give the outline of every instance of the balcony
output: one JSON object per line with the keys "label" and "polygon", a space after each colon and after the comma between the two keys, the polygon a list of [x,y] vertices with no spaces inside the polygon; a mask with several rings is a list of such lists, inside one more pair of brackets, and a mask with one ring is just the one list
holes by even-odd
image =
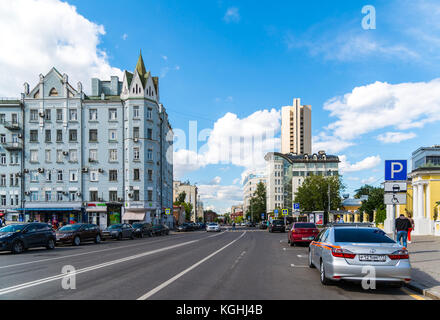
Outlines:
{"label": "balcony", "polygon": [[19,124],[18,123],[14,123],[6,121],[2,122],[2,123],[6,129],[7,128],[9,130],[14,131],[21,130],[21,128]]}
{"label": "balcony", "polygon": [[1,143],[2,147],[6,150],[11,151],[18,151],[23,149],[23,144],[20,142],[3,142],[5,143]]}

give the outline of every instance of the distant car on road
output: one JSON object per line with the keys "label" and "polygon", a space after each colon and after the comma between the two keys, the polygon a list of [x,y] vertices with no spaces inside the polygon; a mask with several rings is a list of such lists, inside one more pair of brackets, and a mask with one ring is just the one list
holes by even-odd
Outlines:
{"label": "distant car on road", "polygon": [[256,227],[256,226],[255,222],[248,222],[244,225],[247,227],[251,227],[249,228],[255,227]]}
{"label": "distant car on road", "polygon": [[268,222],[262,222],[258,224],[258,229],[265,230],[268,228],[267,223]]}
{"label": "distant car on road", "polygon": [[221,232],[221,229],[219,224],[217,223],[209,223],[206,228],[206,231],[209,232]]}
{"label": "distant car on road", "polygon": [[306,243],[308,244],[312,242],[319,233],[319,231],[314,223],[310,223],[296,222],[298,223],[294,223],[288,232],[288,245],[289,243],[291,247],[298,243]]}
{"label": "distant car on road", "polygon": [[375,274],[375,280],[378,282],[389,282],[401,286],[411,280],[411,268],[408,250],[388,237],[384,231],[375,227],[367,227],[353,226],[341,224],[328,227],[322,230],[314,241],[310,244],[309,251],[309,266],[312,268],[317,267],[320,271],[320,280],[323,285],[329,284],[333,281],[347,280],[361,282],[365,277],[365,267],[370,266],[374,268]]}
{"label": "distant car on road", "polygon": [[150,237],[153,235],[153,231],[152,226],[150,223],[134,223],[132,226],[134,230],[134,236],[140,238],[142,238],[146,236]]}
{"label": "distant car on road", "polygon": [[87,224],[79,223],[77,224],[73,224],[67,225],[59,229],[56,233],[56,239],[57,243],[66,244],[71,244],[77,246],[84,242],[93,241],[97,244],[101,243],[102,236],[100,228],[96,225],[92,224]]}
{"label": "distant car on road", "polygon": [[198,228],[198,229],[203,230],[207,229],[206,228],[206,224],[199,222],[198,224],[197,222]]}
{"label": "distant car on road", "polygon": [[280,232],[284,233],[286,231],[285,228],[284,221],[282,220],[273,220],[269,227],[269,232]]}
{"label": "distant car on road", "polygon": [[55,231],[47,224],[43,223],[27,223],[25,224],[17,224],[4,227],[0,229],[0,251],[10,251],[15,254],[18,254],[30,248],[41,247],[45,247],[50,250],[55,249],[56,239]]}
{"label": "distant car on road", "polygon": [[156,236],[168,235],[169,233],[169,227],[163,224],[156,224],[158,225],[153,225],[152,230],[152,234]]}
{"label": "distant car on road", "polygon": [[134,239],[134,230],[132,226],[124,223],[125,224],[117,224],[109,226],[106,230],[102,232],[104,238],[109,238],[113,239],[122,240],[123,238],[127,238]]}
{"label": "distant car on road", "polygon": [[184,232],[193,231],[194,229],[192,225],[188,223],[184,223],[180,225],[179,225],[176,230],[178,232]]}

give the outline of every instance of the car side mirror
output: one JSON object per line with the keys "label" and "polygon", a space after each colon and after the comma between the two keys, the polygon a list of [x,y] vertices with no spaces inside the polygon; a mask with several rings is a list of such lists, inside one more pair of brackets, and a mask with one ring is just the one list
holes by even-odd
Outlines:
{"label": "car side mirror", "polygon": [[27,230],[23,230],[22,233],[25,234],[29,231]]}

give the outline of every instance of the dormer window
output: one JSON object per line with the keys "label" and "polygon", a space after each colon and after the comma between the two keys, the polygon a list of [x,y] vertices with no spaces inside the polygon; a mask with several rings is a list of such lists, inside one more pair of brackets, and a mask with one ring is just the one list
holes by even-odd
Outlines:
{"label": "dormer window", "polygon": [[58,96],[58,93],[56,89],[54,88],[52,88],[49,93],[49,96]]}

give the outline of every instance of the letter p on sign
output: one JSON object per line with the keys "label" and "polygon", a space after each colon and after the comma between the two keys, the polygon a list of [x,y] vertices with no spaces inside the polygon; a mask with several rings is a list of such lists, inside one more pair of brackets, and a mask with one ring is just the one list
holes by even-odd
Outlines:
{"label": "letter p on sign", "polygon": [[405,160],[389,160],[385,161],[385,180],[388,181],[406,181],[407,179],[407,161]]}

